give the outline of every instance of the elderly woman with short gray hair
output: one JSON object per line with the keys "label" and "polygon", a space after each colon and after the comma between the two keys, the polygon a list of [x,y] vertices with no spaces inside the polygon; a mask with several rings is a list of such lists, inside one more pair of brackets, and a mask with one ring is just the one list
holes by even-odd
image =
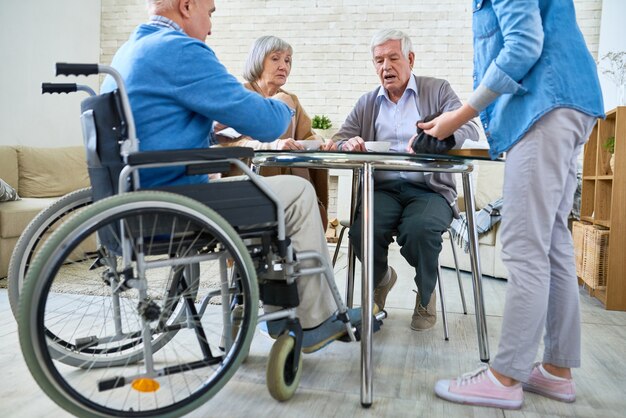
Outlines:
{"label": "elderly woman with short gray hair", "polygon": [[[272,97],[283,101],[296,111],[289,128],[274,142],[260,142],[248,137],[239,137],[235,141],[219,136],[220,127],[216,128],[216,139],[220,144],[230,146],[245,146],[260,149],[303,150],[303,146],[295,141],[300,140],[306,140],[321,139],[313,131],[311,127],[311,120],[301,105],[296,95],[288,92],[283,89],[291,72],[293,49],[289,43],[275,36],[262,36],[253,43],[244,66],[243,76],[246,81],[245,87],[260,94],[265,97]],[[334,141],[329,140],[322,145],[322,149],[328,150],[335,149]]]}
{"label": "elderly woman with short gray hair", "polygon": [[[224,127],[218,124],[215,128],[215,139],[221,146],[239,146],[270,150],[305,150],[304,146],[296,141],[301,140],[324,140],[312,131],[311,120],[301,105],[296,95],[288,92],[283,89],[291,72],[293,49],[289,43],[275,36],[262,36],[253,43],[244,66],[243,76],[246,81],[245,87],[260,94],[264,97],[270,97],[284,101],[295,111],[289,126],[281,137],[271,142],[261,142],[246,136],[241,136],[235,139],[228,138],[219,134]],[[300,168],[286,168],[262,167],[261,175],[268,176],[283,174],[291,174],[306,178],[314,185],[317,194],[323,225],[327,226],[328,184],[328,170],[323,170]],[[335,150],[337,145],[330,139],[320,146],[320,150]]]}

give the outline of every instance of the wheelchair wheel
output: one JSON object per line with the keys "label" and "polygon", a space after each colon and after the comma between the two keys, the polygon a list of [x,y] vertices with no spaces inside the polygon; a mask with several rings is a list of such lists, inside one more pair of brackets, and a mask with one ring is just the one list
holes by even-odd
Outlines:
{"label": "wheelchair wheel", "polygon": [[[29,369],[40,386],[56,403],[77,416],[181,416],[209,400],[232,376],[249,349],[258,312],[258,291],[253,263],[244,244],[231,226],[218,214],[197,201],[175,194],[144,191],[115,196],[98,202],[80,212],[54,232],[38,253],[28,271],[20,301],[18,320],[21,347]],[[97,233],[102,247],[95,254],[86,252],[78,259],[73,253]],[[237,321],[233,320],[231,309],[234,300],[243,308],[243,316]],[[232,337],[220,348],[221,339],[225,332]],[[238,332],[232,333],[234,322],[238,322]]]}
{"label": "wheelchair wheel", "polygon": [[7,279],[9,300],[12,313],[17,317],[19,294],[22,288],[24,278],[35,253],[39,250],[44,240],[44,236],[59,225],[77,210],[92,203],[91,188],[83,188],[70,193],[62,197],[40,212],[28,225],[18,240],[9,262]]}
{"label": "wheelchair wheel", "polygon": [[302,355],[300,355],[297,370],[294,372],[293,368],[294,364],[294,357],[295,341],[294,337],[285,332],[277,338],[273,345],[269,355],[267,367],[266,380],[267,386],[270,393],[273,398],[279,401],[285,401],[290,399],[294,394],[300,382],[302,371]]}

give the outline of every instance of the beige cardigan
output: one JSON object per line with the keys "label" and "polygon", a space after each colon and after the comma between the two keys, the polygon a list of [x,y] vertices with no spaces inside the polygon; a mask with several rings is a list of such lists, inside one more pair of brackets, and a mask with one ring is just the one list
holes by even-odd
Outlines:
{"label": "beige cardigan", "polygon": [[[278,140],[283,139],[292,138],[296,140],[307,140],[322,139],[314,133],[311,127],[311,119],[301,105],[296,95],[288,92],[280,88],[277,93],[283,93],[289,95],[295,105],[295,114],[289,126],[283,135],[275,141],[269,142],[262,142],[251,138],[247,136],[243,136],[237,139],[227,139],[216,134],[215,137],[221,146],[230,146],[249,147],[258,150],[275,150],[278,145]],[[318,204],[324,228],[328,227],[328,219],[327,210],[329,197],[328,194],[328,170],[324,169],[296,169],[276,167],[262,167],[260,173],[264,176],[269,176],[285,174],[297,175],[306,178],[311,181],[315,189],[318,199]],[[255,85],[246,82],[243,87],[263,95],[261,90]]]}
{"label": "beige cardigan", "polygon": [[[292,138],[296,140],[306,140],[319,138],[313,131],[311,127],[311,119],[301,105],[296,95],[288,92],[280,88],[277,93],[282,93],[287,95],[291,98],[295,105],[295,115],[287,129],[277,140],[270,142],[262,142],[251,138],[247,136],[243,136],[237,139],[227,139],[216,134],[216,138],[220,145],[227,146],[232,146],[249,147],[258,150],[276,150],[280,139]],[[244,83],[244,87],[257,93],[263,95],[263,94],[256,84]]]}

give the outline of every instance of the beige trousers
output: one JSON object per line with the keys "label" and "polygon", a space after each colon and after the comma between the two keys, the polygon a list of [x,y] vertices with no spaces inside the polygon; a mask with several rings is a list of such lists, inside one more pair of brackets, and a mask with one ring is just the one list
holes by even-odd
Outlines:
{"label": "beige trousers", "polygon": [[[304,251],[314,251],[320,253],[330,266],[330,258],[318,208],[317,199],[314,189],[310,182],[300,177],[287,175],[264,177],[263,181],[271,188],[285,207],[286,234],[290,239],[295,252]],[[311,328],[317,326],[334,314],[337,307],[325,278],[321,275],[312,275],[298,278],[298,291],[300,299],[300,304],[297,309],[297,315],[303,328]],[[265,305],[266,312],[270,312],[278,308]],[[310,264],[303,263],[304,267],[311,266],[310,262],[306,262]]]}

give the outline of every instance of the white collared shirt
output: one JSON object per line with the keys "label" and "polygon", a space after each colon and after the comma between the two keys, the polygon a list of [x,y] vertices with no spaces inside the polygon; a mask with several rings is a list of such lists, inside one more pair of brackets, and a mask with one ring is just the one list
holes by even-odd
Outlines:
{"label": "white collared shirt", "polygon": [[[417,87],[415,78],[411,75],[410,79],[404,92],[398,103],[394,103],[390,100],[386,89],[380,88],[376,101],[380,101],[380,108],[375,123],[376,141],[388,141],[391,143],[389,152],[394,152],[405,153],[410,139],[416,132],[416,122],[421,119],[417,104]],[[380,171],[375,173],[375,179],[379,181],[381,180],[404,179],[414,182],[424,183],[424,178],[422,173]]]}

